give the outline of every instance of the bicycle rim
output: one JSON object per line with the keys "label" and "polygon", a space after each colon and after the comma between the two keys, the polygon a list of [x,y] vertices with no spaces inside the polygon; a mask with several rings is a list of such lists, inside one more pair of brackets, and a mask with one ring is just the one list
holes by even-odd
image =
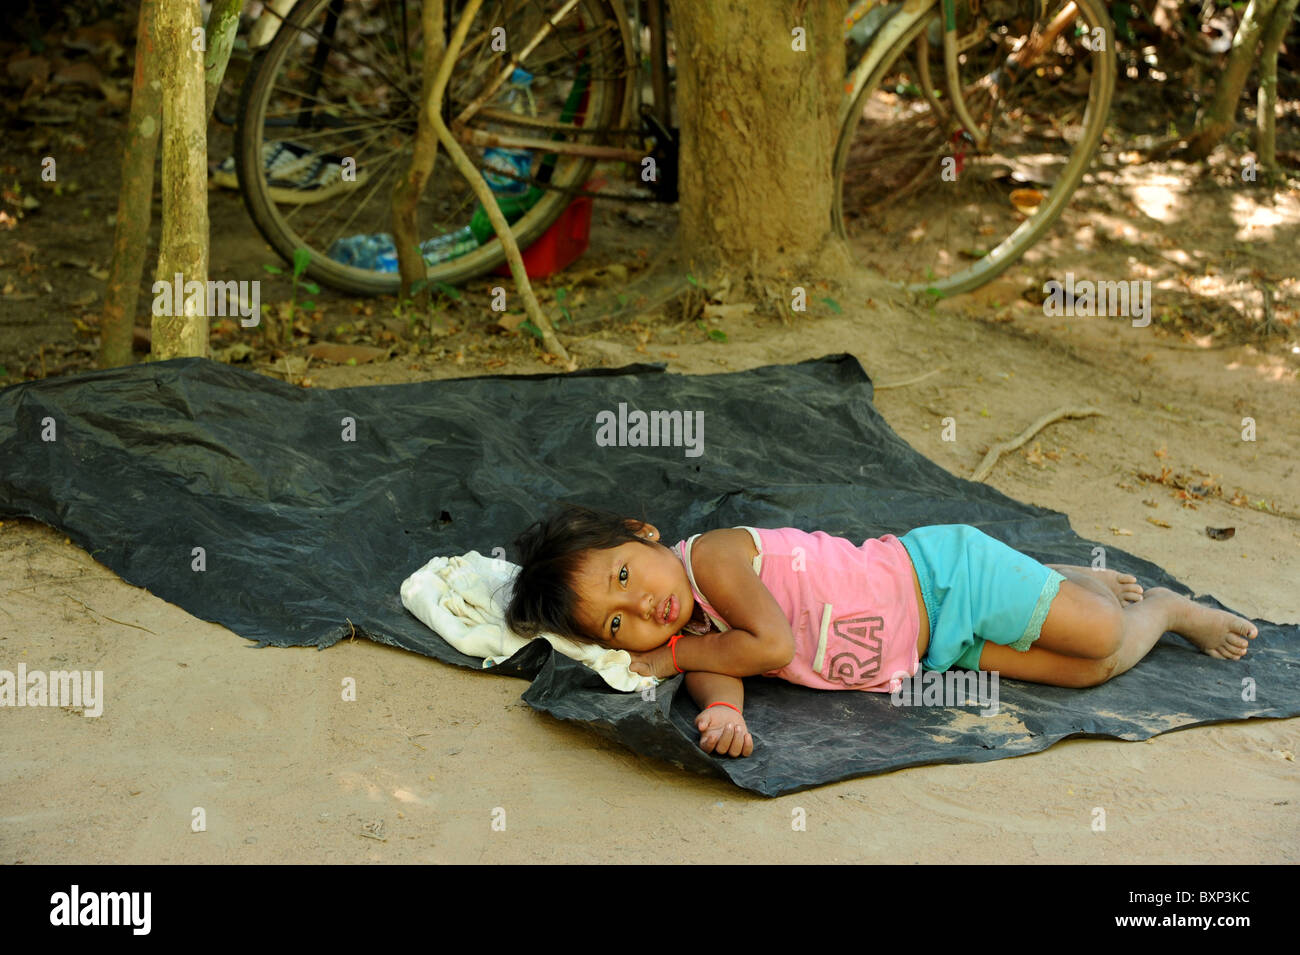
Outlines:
{"label": "bicycle rim", "polygon": [[[242,93],[236,151],[237,171],[248,211],[267,240],[288,263],[300,248],[311,253],[306,274],[331,287],[362,294],[396,293],[401,280],[396,272],[345,264],[338,249],[354,236],[391,234],[391,199],[396,182],[409,170],[420,100],[422,53],[419,0],[303,0],[294,7],[257,63]],[[521,135],[611,146],[628,110],[629,37],[606,0],[582,0],[520,64],[533,75],[527,118],[553,124],[549,127],[513,126],[509,112],[496,108],[496,117],[471,119],[469,130],[508,129]],[[472,102],[561,6],[558,0],[504,0],[484,4],[474,20],[448,84],[442,114],[449,121]],[[441,149],[416,212],[422,242],[451,234],[484,219],[476,196]],[[572,200],[560,190],[582,186],[595,164],[591,158],[534,152],[529,177],[548,185],[511,228],[521,248],[538,238]],[[428,282],[455,284],[492,270],[506,258],[501,242],[490,235],[481,246],[427,268]],[[479,169],[485,168],[484,148],[463,143],[466,154]],[[448,35],[462,4],[449,4]],[[279,149],[281,162],[267,169],[267,160]]]}
{"label": "bicycle rim", "polygon": [[[1073,0],[1078,15],[1019,76],[1011,76],[1005,61],[1027,41],[1036,41],[1067,3],[1048,0],[1044,8],[1035,0],[984,0],[977,14],[960,7],[957,34],[971,45],[959,55],[959,76],[969,112],[988,143],[976,149],[952,106],[945,76],[938,7],[903,34],[865,84],[843,127],[835,156],[836,194],[833,225],[861,260],[888,279],[915,290],[957,295],[987,282],[1013,264],[1058,218],[1091,162],[1101,138],[1114,87],[1115,61],[1111,23],[1099,0]],[[922,60],[927,66],[933,99],[927,96]]]}

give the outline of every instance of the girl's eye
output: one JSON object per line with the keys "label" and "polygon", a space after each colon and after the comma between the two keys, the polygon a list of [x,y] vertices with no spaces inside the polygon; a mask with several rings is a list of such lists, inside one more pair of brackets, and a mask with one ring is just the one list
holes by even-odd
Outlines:
{"label": "girl's eye", "polygon": [[[627,565],[621,565],[619,573],[619,583],[626,584],[628,574]],[[616,616],[611,622],[611,637],[616,636],[621,617]]]}

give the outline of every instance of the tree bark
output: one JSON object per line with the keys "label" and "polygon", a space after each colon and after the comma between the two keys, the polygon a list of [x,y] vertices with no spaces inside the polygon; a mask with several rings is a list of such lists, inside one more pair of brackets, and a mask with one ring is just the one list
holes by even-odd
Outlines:
{"label": "tree bark", "polygon": [[[179,303],[170,297],[169,307],[159,308],[159,296],[155,294],[152,327],[152,354],[154,359],[208,355],[208,318],[206,312],[209,223],[207,207],[206,115],[204,105],[204,56],[194,48],[194,31],[199,25],[197,4],[191,0],[166,0],[158,6],[157,30],[162,88],[162,230],[156,280],[174,286],[175,276],[179,275],[183,294]],[[187,283],[199,283],[197,293],[185,288]]]}
{"label": "tree bark", "polygon": [[245,0],[214,0],[206,27],[205,88],[206,116],[210,121],[233,47]]}
{"label": "tree bark", "polygon": [[689,268],[696,272],[719,268],[774,274],[784,269],[809,281],[831,270],[848,268],[852,259],[830,228],[833,191],[832,164],[845,65],[842,32],[847,0],[799,0],[793,3],[776,0],[672,0],[671,9],[677,42],[677,98],[681,136],[680,209],[679,239]]}
{"label": "tree bark", "polygon": [[154,168],[161,117],[161,86],[157,73],[156,24],[157,0],[142,0],[138,20],[135,69],[127,133],[122,162],[118,209],[115,223],[114,250],[101,318],[99,366],[105,368],[124,366],[132,362],[133,328],[151,221]]}
{"label": "tree bark", "polygon": [[1280,0],[1264,33],[1260,52],[1259,85],[1257,100],[1257,135],[1256,152],[1260,166],[1270,174],[1277,173],[1275,126],[1278,49],[1289,27],[1299,0]]}
{"label": "tree bark", "polygon": [[[416,210],[425,186],[432,174],[437,156],[438,138],[435,130],[423,109],[419,113],[411,163],[406,175],[400,178],[395,186],[392,199],[394,243],[396,247],[401,281],[400,298],[410,298],[413,283],[427,276],[427,268],[418,249],[419,236]],[[438,71],[446,50],[446,39],[444,31],[444,6],[442,0],[426,0],[421,11],[423,46],[423,65],[421,103],[428,104],[433,96]],[[426,285],[419,295],[419,302],[427,303],[429,291]]]}
{"label": "tree bark", "polygon": [[1236,115],[1238,102],[1256,58],[1261,32],[1272,16],[1278,0],[1251,0],[1234,37],[1227,65],[1216,84],[1213,100],[1203,116],[1186,149],[1186,157],[1192,160],[1203,160],[1210,154],[1232,127]]}

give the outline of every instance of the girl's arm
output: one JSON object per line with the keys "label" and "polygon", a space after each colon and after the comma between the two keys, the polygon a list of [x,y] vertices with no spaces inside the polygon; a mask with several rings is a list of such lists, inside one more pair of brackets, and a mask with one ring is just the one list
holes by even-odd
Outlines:
{"label": "girl's arm", "polygon": [[[742,682],[734,677],[702,671],[692,671],[685,675],[685,685],[701,711],[695,721],[700,734],[699,745],[705,751],[735,757],[752,755],[753,739],[740,712],[743,707],[744,692]],[[727,703],[733,706],[713,706],[714,703]]]}
{"label": "girl's arm", "polygon": [[[684,671],[706,670],[717,674],[738,677],[759,675],[779,669],[789,663],[793,655],[793,635],[790,636],[788,649],[778,633],[767,639],[737,627],[722,633],[683,636],[675,645],[676,667]],[[647,654],[657,676],[666,677],[675,673],[672,650],[666,646]]]}
{"label": "girl's arm", "polygon": [[736,677],[703,671],[692,671],[685,674],[685,686],[699,708],[703,709],[713,703],[720,702],[732,704],[738,709],[743,709],[744,695],[743,682]]}

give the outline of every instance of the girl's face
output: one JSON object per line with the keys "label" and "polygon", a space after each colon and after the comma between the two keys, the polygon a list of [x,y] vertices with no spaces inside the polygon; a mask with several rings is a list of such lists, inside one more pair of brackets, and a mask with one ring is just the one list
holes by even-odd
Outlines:
{"label": "girl's face", "polygon": [[[614,548],[591,551],[581,565],[576,583],[577,617],[585,633],[616,649],[644,652],[662,646],[690,620],[694,607],[693,594],[683,564],[668,547],[655,543],[651,546],[629,541]],[[637,534],[644,539],[657,543],[659,537],[657,529],[647,524]]]}

